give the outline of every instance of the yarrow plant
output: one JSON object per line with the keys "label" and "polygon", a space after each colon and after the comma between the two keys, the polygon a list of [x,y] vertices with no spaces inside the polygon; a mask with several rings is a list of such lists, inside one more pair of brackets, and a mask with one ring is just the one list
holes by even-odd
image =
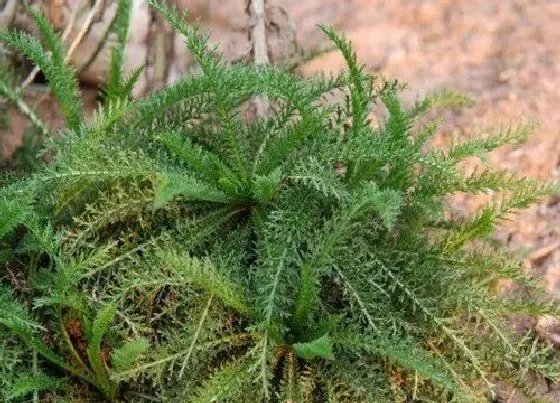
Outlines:
{"label": "yarrow plant", "polygon": [[[74,70],[65,65],[63,43],[42,15],[30,9],[43,41],[21,32],[0,32],[0,41],[40,66],[67,122],[55,137],[29,108],[28,117],[51,139],[44,151],[50,161],[24,177],[7,179],[0,192],[0,258],[3,283],[0,289],[0,382],[4,400],[23,401],[33,395],[58,401],[289,402],[479,401],[497,397],[501,388],[511,387],[531,398],[540,397],[529,381],[531,375],[560,382],[560,365],[550,348],[539,343],[532,334],[515,335],[505,317],[521,313],[558,315],[557,306],[546,302],[536,282],[525,275],[517,262],[485,242],[495,225],[552,192],[553,187],[486,167],[465,175],[459,164],[467,157],[483,155],[500,146],[524,141],[531,127],[525,125],[455,142],[444,151],[429,145],[438,125],[422,116],[430,108],[467,103],[467,98],[448,91],[430,96],[408,110],[399,103],[400,84],[372,78],[358,62],[349,42],[328,27],[320,27],[344,55],[349,71],[331,79],[299,77],[275,67],[227,63],[196,26],[186,25],[186,17],[154,1],[149,2],[183,35],[202,72],[135,101],[129,96],[140,70],[125,78],[121,71],[131,1],[121,0],[115,24],[118,40],[114,50],[104,100],[92,120],[84,118]],[[445,215],[447,197],[455,192],[488,193],[492,200],[474,216],[458,220]],[[520,290],[515,297],[497,294],[496,282],[503,277],[517,282]],[[0,89],[6,100],[22,105],[21,95],[4,80]],[[255,117],[250,108],[256,97],[267,98],[268,111]],[[326,102],[328,93],[344,94],[346,102]]]}

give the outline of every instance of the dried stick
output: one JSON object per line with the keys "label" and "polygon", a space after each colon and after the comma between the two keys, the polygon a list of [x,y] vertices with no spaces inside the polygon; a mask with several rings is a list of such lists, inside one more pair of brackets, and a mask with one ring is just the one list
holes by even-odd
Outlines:
{"label": "dried stick", "polygon": [[82,40],[85,35],[89,30],[94,18],[99,12],[102,4],[102,0],[96,0],[96,1],[90,12],[87,17],[85,22],[77,36],[72,43],[70,47],[64,60],[66,62],[68,62],[73,53]]}
{"label": "dried stick", "polygon": [[20,94],[12,90],[0,82],[2,92],[6,99],[7,99],[17,106],[21,113],[29,119],[41,132],[45,136],[49,136],[49,130],[42,121],[37,115],[27,104],[23,99]]}
{"label": "dried stick", "polygon": [[16,14],[17,4],[17,0],[8,0],[4,7],[4,11],[0,14],[0,24],[4,25],[8,27],[11,25],[14,19]]}
{"label": "dried stick", "polygon": [[268,64],[269,60],[268,55],[268,49],[266,37],[265,5],[265,0],[251,0],[250,10],[253,21],[253,33],[252,37],[253,41],[254,63],[257,65],[263,65]]}
{"label": "dried stick", "polygon": [[[269,63],[268,52],[268,47],[266,35],[266,27],[265,0],[249,0],[249,5],[248,10],[253,20],[252,33],[252,43],[254,62],[257,66],[263,66]],[[266,115],[270,105],[266,96],[257,96],[255,99],[255,104],[257,111],[257,116],[262,117]]]}

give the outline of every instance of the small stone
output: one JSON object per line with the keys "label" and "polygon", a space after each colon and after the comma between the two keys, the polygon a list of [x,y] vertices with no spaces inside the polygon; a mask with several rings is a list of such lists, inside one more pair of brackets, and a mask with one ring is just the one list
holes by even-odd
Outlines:
{"label": "small stone", "polygon": [[552,316],[543,316],[538,319],[536,327],[536,330],[539,336],[544,342],[552,344],[556,347],[560,347],[560,319]]}

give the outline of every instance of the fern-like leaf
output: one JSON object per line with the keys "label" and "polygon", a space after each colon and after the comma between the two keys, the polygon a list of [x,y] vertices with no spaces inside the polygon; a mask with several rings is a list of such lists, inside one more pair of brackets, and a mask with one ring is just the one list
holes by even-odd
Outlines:
{"label": "fern-like leaf", "polygon": [[34,37],[22,32],[0,31],[0,40],[13,49],[25,55],[40,67],[50,83],[50,87],[58,102],[69,127],[74,130],[79,130],[82,120],[81,105],[78,86],[75,72],[72,68],[65,65],[62,43],[52,27],[41,13],[30,9],[30,13],[44,36],[50,55],[43,48],[39,40]]}
{"label": "fern-like leaf", "polygon": [[5,395],[7,400],[10,401],[23,398],[33,392],[52,391],[63,388],[67,381],[63,378],[56,378],[43,374],[39,374],[37,375],[21,376],[12,385]]}

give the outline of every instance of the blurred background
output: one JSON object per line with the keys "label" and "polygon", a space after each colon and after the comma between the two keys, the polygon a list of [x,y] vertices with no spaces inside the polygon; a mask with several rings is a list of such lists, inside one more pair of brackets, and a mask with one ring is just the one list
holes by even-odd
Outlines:
{"label": "blurred background", "polygon": [[[475,107],[445,113],[439,141],[502,124],[514,124],[522,119],[535,119],[540,124],[527,144],[500,150],[491,155],[490,163],[502,168],[545,180],[558,180],[560,148],[560,0],[268,0],[266,15],[269,55],[272,62],[287,66],[298,65],[297,71],[302,74],[329,73],[344,69],[343,59],[337,53],[328,51],[328,44],[316,27],[317,22],[332,25],[351,39],[361,61],[373,73],[409,83],[405,98],[408,103],[428,92],[443,88],[467,92],[475,101]],[[112,0],[36,0],[31,3],[43,9],[51,22],[64,35],[69,46],[75,45],[70,61],[78,69],[84,89],[84,104],[93,106],[105,79],[113,36],[109,31],[116,7]],[[140,65],[147,65],[135,95],[140,96],[151,89],[160,87],[196,70],[180,39],[148,7],[145,0],[134,0],[126,59],[129,71]],[[525,259],[526,266],[540,275],[551,294],[560,298],[560,198],[552,198],[520,214],[499,231],[496,237]],[[229,59],[238,62],[249,61],[251,49],[249,36],[251,21],[245,0],[176,0],[178,7],[190,9],[192,21],[198,19]],[[22,147],[34,147],[24,139],[28,124],[17,112],[0,103],[10,124],[0,123],[0,160],[6,167]],[[33,26],[21,7],[22,0],[0,0],[0,25],[34,31]],[[39,73],[33,80],[26,97],[29,103],[56,124],[57,115]],[[560,325],[546,319],[529,319],[519,326],[538,326],[544,336],[560,345]],[[480,199],[458,195],[451,202],[453,214],[461,214],[476,209]],[[32,67],[15,55],[11,55],[23,78],[28,77]]]}

